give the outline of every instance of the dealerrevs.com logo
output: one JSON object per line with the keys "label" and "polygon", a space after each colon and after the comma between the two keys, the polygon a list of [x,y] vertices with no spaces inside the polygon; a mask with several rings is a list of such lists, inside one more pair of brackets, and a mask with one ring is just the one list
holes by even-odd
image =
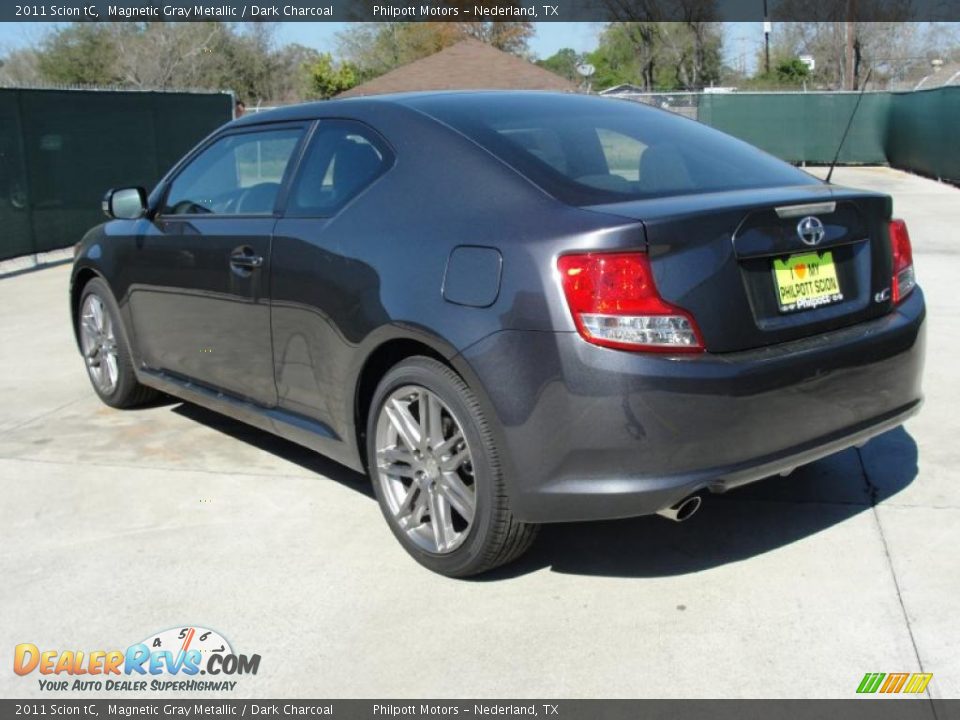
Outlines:
{"label": "dealerrevs.com logo", "polygon": [[238,681],[229,678],[241,675],[257,675],[261,658],[259,654],[236,654],[227,640],[217,632],[201,627],[189,626],[169,629],[155,634],[122,650],[73,650],[41,649],[33,643],[21,643],[15,647],[13,668],[17,675],[28,676],[37,672],[40,689],[46,691],[106,691],[121,692],[164,691],[233,691]]}

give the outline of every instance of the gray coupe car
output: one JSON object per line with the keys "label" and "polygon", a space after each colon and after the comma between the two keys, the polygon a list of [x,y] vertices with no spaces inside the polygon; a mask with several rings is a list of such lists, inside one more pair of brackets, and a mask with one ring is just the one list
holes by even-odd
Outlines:
{"label": "gray coupe car", "polygon": [[88,232],[78,247],[69,295],[76,334],[95,392],[111,407],[131,407],[160,392],[202,405],[295,441],[369,475],[386,520],[400,544],[419,562],[438,573],[466,577],[511,561],[531,546],[539,524],[657,514],[683,521],[698,509],[701,496],[786,472],[894,428],[920,408],[925,309],[914,275],[910,239],[888,196],[831,185],[702,124],[635,103],[587,96],[534,93],[466,92],[398,95],[301,105],[243,117],[217,130],[170,171],[149,195],[140,187],[109,191],[103,204],[110,221]]}

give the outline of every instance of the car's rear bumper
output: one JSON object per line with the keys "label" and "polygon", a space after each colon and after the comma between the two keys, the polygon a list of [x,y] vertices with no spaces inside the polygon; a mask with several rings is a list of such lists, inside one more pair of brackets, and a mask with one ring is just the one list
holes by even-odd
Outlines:
{"label": "car's rear bumper", "polygon": [[865,441],[896,426],[919,409],[922,399],[920,383],[924,356],[924,302],[919,288],[891,314],[877,320],[790,343],[737,353],[670,357],[603,349],[584,342],[576,333],[501,331],[468,348],[461,356],[482,385],[495,417],[514,510],[523,521],[542,522],[602,519],[650,514],[706,487],[727,488],[775,475]]}

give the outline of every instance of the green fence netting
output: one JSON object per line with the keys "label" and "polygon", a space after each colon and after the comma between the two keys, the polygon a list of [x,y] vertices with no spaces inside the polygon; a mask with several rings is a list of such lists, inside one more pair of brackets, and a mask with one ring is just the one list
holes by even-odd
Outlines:
{"label": "green fence netting", "polygon": [[[960,116],[960,87],[952,86],[922,91],[898,93],[865,93],[839,158],[843,164],[885,164],[954,182],[960,182],[960,142],[956,130]],[[789,162],[819,164],[831,163],[857,101],[857,93],[732,93],[728,94],[704,94],[699,101],[698,116],[701,121],[752,143]]]}
{"label": "green fence netting", "polygon": [[[699,108],[699,120],[745,140],[789,162],[830,163],[833,158],[857,100],[856,93],[737,93],[733,94],[702,95]],[[864,95],[840,157],[840,162],[865,164],[887,162],[884,144],[890,99],[888,93],[870,93]]]}
{"label": "green fence netting", "polygon": [[[106,188],[133,185],[151,187],[176,160],[205,135],[232,117],[231,96],[224,94],[0,89],[0,259],[71,246],[91,226],[101,221],[100,200]],[[960,183],[960,140],[956,129],[960,118],[960,86],[914,92],[865,94],[839,159],[844,164],[884,164]],[[793,163],[830,163],[858,98],[856,93],[734,93],[701,95],[697,114],[701,121],[743,139]]]}
{"label": "green fence netting", "polygon": [[203,137],[232,117],[232,100],[229,94],[11,89],[0,89],[0,259],[66,247],[76,243],[87,229],[103,220],[99,205],[104,192],[110,187],[139,185],[150,188],[172,164]]}
{"label": "green fence netting", "polygon": [[960,179],[960,87],[948,87],[924,91],[892,94],[886,148],[889,162],[892,166],[957,183]]}

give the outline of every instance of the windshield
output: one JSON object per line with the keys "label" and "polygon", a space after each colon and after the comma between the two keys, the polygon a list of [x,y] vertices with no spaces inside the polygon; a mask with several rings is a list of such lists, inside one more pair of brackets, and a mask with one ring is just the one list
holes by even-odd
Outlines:
{"label": "windshield", "polygon": [[634,102],[569,94],[478,94],[421,96],[410,100],[408,104],[461,132],[559,199],[576,206],[685,194],[820,183],[820,181],[748,144],[699,123]]}

